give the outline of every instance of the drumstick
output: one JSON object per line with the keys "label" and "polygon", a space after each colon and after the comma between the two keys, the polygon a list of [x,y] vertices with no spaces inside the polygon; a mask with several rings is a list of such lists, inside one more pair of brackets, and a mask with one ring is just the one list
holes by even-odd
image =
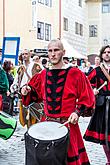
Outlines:
{"label": "drumstick", "polygon": [[60,126],[58,127],[60,128],[64,126],[70,122],[71,121],[67,121],[65,122]]}
{"label": "drumstick", "polygon": [[96,90],[98,91],[106,85],[107,85],[107,81],[106,81]]}

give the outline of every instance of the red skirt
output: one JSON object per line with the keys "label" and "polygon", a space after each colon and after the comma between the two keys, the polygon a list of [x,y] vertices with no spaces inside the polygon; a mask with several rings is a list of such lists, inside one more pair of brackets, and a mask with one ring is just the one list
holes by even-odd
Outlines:
{"label": "red skirt", "polygon": [[74,124],[69,124],[70,128],[70,141],[68,150],[67,159],[68,165],[90,165],[87,154],[85,149],[84,144],[79,128],[78,124],[72,125]]}
{"label": "red skirt", "polygon": [[[78,123],[77,125],[76,123],[75,125],[70,123],[70,124],[65,125],[69,128],[69,134],[70,134],[68,151],[67,156],[67,165],[90,165],[90,164],[86,151],[82,137],[79,127]],[[41,121],[45,121],[46,120],[44,116]]]}

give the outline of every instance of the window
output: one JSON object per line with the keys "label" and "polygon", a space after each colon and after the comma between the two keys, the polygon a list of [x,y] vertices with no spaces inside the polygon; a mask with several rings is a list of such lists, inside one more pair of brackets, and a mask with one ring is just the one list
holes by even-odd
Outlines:
{"label": "window", "polygon": [[39,22],[38,20],[37,25],[37,39],[39,39],[43,40],[44,38],[44,23],[43,22]]}
{"label": "window", "polygon": [[52,7],[52,0],[38,0],[38,3],[40,3],[47,6]]}
{"label": "window", "polygon": [[51,7],[52,7],[52,0],[45,0],[45,5]]}
{"label": "window", "polygon": [[36,0],[33,0],[32,3],[32,27],[35,28],[36,28]]}
{"label": "window", "polygon": [[66,18],[64,18],[64,30],[67,31],[68,31],[68,19]]}
{"label": "window", "polygon": [[110,1],[108,0],[103,0],[102,3],[102,13],[110,13]]}
{"label": "window", "polygon": [[36,0],[32,0],[32,5],[36,5]]}
{"label": "window", "polygon": [[[45,36],[45,40],[48,41],[52,40],[51,39],[51,24],[46,23],[38,21],[37,24],[37,39],[44,40],[44,36]],[[45,26],[45,35],[44,32],[44,24]]]}
{"label": "window", "polygon": [[38,3],[44,4],[44,0],[38,0]]}
{"label": "window", "polygon": [[75,22],[75,34],[77,34],[81,36],[83,36],[83,25],[77,22]]}
{"label": "window", "polygon": [[82,6],[82,0],[78,0],[78,3],[81,8]]}
{"label": "window", "polygon": [[82,24],[78,25],[80,26],[80,35],[83,36],[83,25]]}
{"label": "window", "polygon": [[75,33],[78,34],[78,24],[79,23],[75,22]]}
{"label": "window", "polygon": [[102,9],[102,13],[109,13],[109,5],[107,4],[103,4]]}
{"label": "window", "polygon": [[45,40],[47,41],[51,40],[51,25],[46,23],[45,26]]}
{"label": "window", "polygon": [[89,25],[89,37],[97,37],[97,25]]}

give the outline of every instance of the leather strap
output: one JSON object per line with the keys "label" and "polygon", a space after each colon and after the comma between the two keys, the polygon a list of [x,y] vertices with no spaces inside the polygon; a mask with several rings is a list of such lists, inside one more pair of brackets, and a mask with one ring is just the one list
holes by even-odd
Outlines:
{"label": "leather strap", "polygon": [[102,63],[101,62],[100,67],[101,69],[104,74],[110,83],[110,75],[109,74],[104,67]]}

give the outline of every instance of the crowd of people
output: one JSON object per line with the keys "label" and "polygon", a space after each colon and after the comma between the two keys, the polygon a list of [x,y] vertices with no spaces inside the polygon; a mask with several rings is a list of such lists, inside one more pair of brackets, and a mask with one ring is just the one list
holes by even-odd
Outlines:
{"label": "crowd of people", "polygon": [[[61,40],[57,39],[49,42],[48,47],[48,58],[41,59],[37,54],[32,55],[28,49],[23,50],[19,57],[19,65],[16,70],[11,61],[4,61],[3,65],[0,68],[0,92],[3,101],[2,110],[13,116],[14,102],[17,98],[17,106],[19,106],[19,111],[20,121],[23,126],[26,125],[28,129],[33,124],[37,122],[36,118],[31,115],[29,111],[23,111],[23,104],[26,108],[30,104],[34,102],[39,103],[43,102],[44,108],[44,112],[43,117],[39,120],[44,121],[57,121],[61,123],[68,122],[66,126],[69,130],[70,137],[67,155],[63,163],[59,161],[56,156],[52,163],[56,165],[54,162],[59,162],[59,165],[84,165],[82,164],[88,165],[90,164],[84,144],[83,139],[94,143],[98,143],[103,146],[107,160],[106,165],[110,165],[110,120],[109,122],[110,107],[109,109],[110,101],[110,46],[108,45],[101,48],[99,56],[95,57],[94,65],[92,66],[88,60],[82,60],[81,65],[82,66],[78,66],[77,59],[72,58],[70,61],[65,55],[65,49],[62,44]],[[90,122],[86,131],[83,138],[82,138],[78,124],[79,116],[91,116]],[[7,110],[5,102],[10,102],[10,109]],[[37,157],[33,157],[33,161],[37,160]],[[41,165],[40,163],[37,165]]]}

